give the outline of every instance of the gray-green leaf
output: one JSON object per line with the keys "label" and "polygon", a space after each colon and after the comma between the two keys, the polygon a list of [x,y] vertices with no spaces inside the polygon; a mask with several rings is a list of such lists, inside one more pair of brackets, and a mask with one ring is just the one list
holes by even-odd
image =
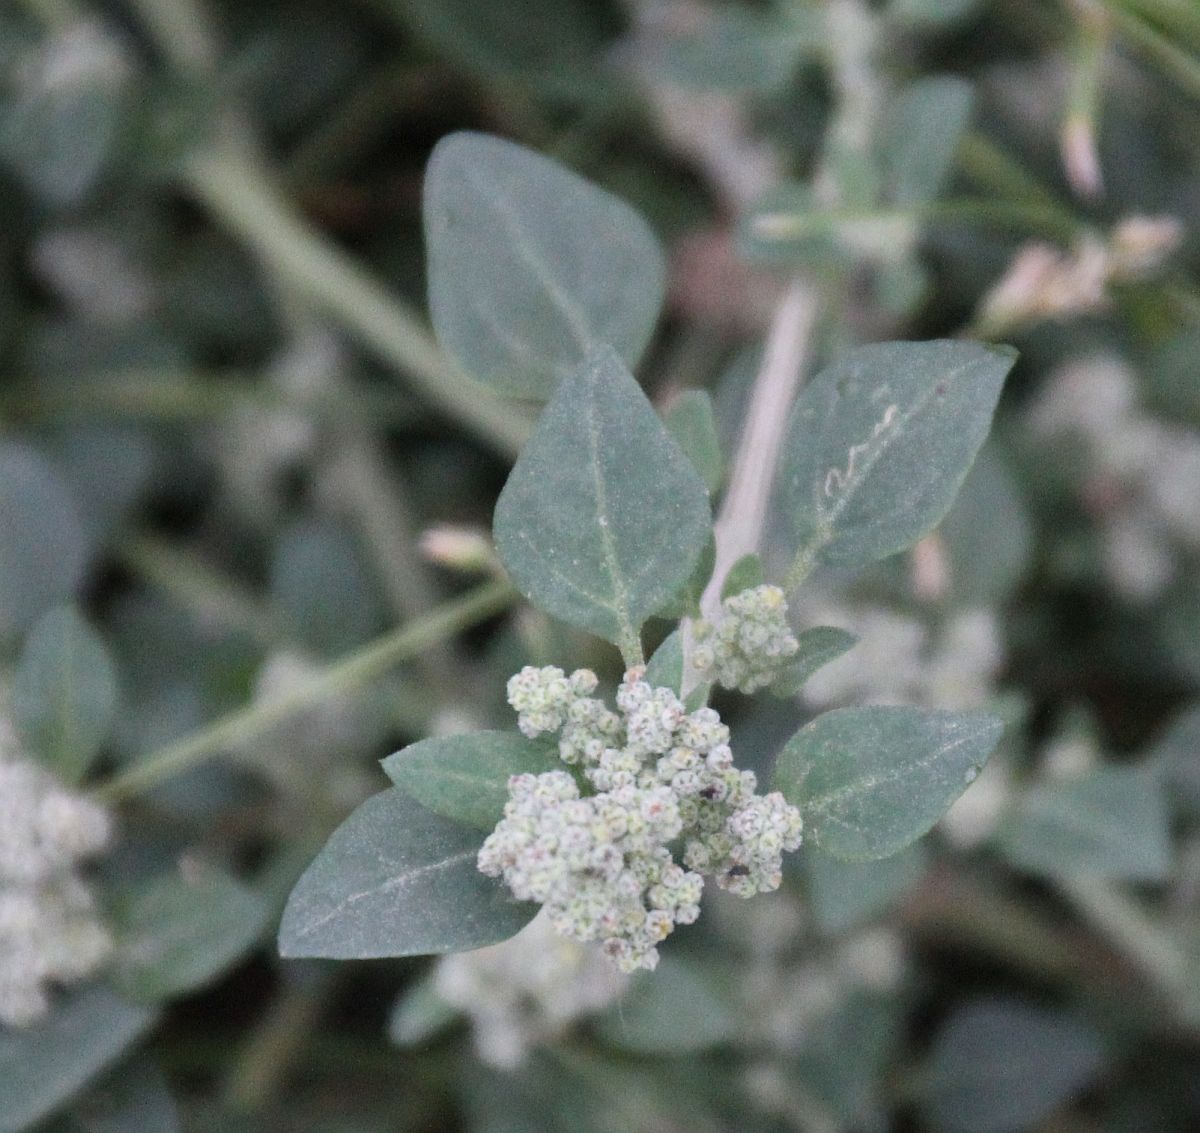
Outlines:
{"label": "gray-green leaf", "polygon": [[597,1032],[609,1045],[641,1054],[672,1054],[704,1050],[728,1040],[737,1030],[737,1018],[729,996],[706,967],[676,956],[664,956],[654,973],[636,976],[624,998],[596,1021]]}
{"label": "gray-green leaf", "polygon": [[554,747],[511,732],[487,731],[429,738],[409,746],[382,760],[383,769],[393,783],[437,815],[487,831],[493,829],[501,817],[508,797],[507,782],[511,775],[524,773],[539,774],[562,767]]}
{"label": "gray-green leaf", "polygon": [[612,350],[602,347],[563,381],[537,424],[497,503],[494,526],[497,550],[517,586],[533,604],[564,621],[618,644],[627,658],[641,654],[638,639],[640,626],[672,597],[687,580],[710,536],[711,520],[707,492],[698,474],[673,440],[628,370]]}
{"label": "gray-green leaf", "polygon": [[513,936],[537,912],[534,904],[514,902],[500,884],[477,871],[476,859],[481,840],[478,832],[434,814],[394,787],[367,800],[346,819],[298,882],[286,905],[279,936],[280,953],[286,957],[356,959],[439,953],[478,948]]}
{"label": "gray-green leaf", "polygon": [[631,368],[638,361],[654,327],[663,298],[665,266],[656,238],[641,217],[623,202],[543,156],[498,138],[463,132],[442,139],[429,161],[424,196],[431,318],[440,344],[466,371],[484,383],[515,396],[543,399],[601,343],[610,345]]}
{"label": "gray-green leaf", "polygon": [[879,146],[883,178],[890,200],[900,206],[926,203],[936,198],[941,191],[952,169],[958,144],[970,118],[973,100],[972,84],[958,77],[941,75],[921,78],[904,86],[890,102],[881,126]]}
{"label": "gray-green leaf", "polygon": [[1001,387],[1016,355],[1010,350],[965,342],[938,341],[921,343],[889,343],[858,348],[821,373],[799,396],[790,418],[780,471],[780,498],[785,518],[790,525],[796,557],[791,577],[793,584],[819,563],[858,567],[911,546],[944,517],[988,432]]}
{"label": "gray-green leaf", "polygon": [[644,680],[654,688],[666,687],[679,694],[682,688],[684,663],[682,632],[678,628],[664,639],[647,663]]}
{"label": "gray-green leaf", "polygon": [[668,430],[700,474],[710,492],[716,492],[723,480],[723,459],[710,396],[703,390],[687,390],[674,400],[664,417]]}
{"label": "gray-green leaf", "polygon": [[58,608],[44,615],[35,625],[26,640],[11,686],[12,715],[27,746],[44,764],[71,784],[81,780],[108,737],[117,703],[117,675],[107,648],[92,628],[73,608]]}
{"label": "gray-green leaf", "polygon": [[811,676],[821,668],[849,651],[858,641],[857,636],[839,627],[818,626],[809,628],[798,635],[798,650],[787,666],[770,686],[769,691],[776,696],[789,697],[797,695]]}
{"label": "gray-green leaf", "polygon": [[922,1110],[932,1129],[939,1133],[1016,1133],[1032,1128],[1088,1085],[1104,1065],[1105,1051],[1098,1035],[1086,1024],[1066,1014],[1014,1000],[981,999],[961,1007],[947,1021],[934,1041]]}
{"label": "gray-green leaf", "polygon": [[17,1133],[52,1112],[113,1061],[148,1029],[155,1017],[151,1010],[126,1003],[106,986],[90,986],[61,999],[47,1020],[28,1028],[0,1031],[0,1133]]}
{"label": "gray-green leaf", "polygon": [[791,738],[778,759],[775,786],[803,813],[806,836],[831,856],[852,861],[872,860],[893,855],[928,831],[975,777],[1001,737],[1002,721],[983,712],[958,713],[903,707],[843,708],[824,713]]}
{"label": "gray-green leaf", "polygon": [[146,1055],[133,1055],[89,1089],[70,1106],[69,1111],[41,1133],[177,1133],[180,1127],[178,1113],[162,1073]]}
{"label": "gray-green leaf", "polygon": [[998,833],[998,846],[1006,859],[1020,869],[1050,877],[1086,876],[1129,881],[1164,881],[1171,873],[1172,861],[1167,801],[1158,767],[1101,767],[1079,778],[1039,784],[1024,792]]}
{"label": "gray-green leaf", "polygon": [[266,928],[272,910],[261,896],[229,874],[214,867],[203,867],[186,876],[175,872],[156,879],[130,899],[118,916],[118,956],[114,975],[121,989],[137,1000],[154,1002],[208,985],[252,947]]}

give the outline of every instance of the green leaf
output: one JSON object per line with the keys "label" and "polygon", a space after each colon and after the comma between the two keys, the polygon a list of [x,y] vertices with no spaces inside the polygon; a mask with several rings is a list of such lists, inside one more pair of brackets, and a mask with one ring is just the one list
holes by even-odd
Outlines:
{"label": "green leaf", "polygon": [[1098,1035],[1084,1023],[1064,1013],[1013,1000],[991,998],[972,1001],[953,1013],[936,1036],[930,1057],[922,1111],[934,1133],[1016,1133],[1033,1128],[1086,1087],[1098,1074],[1105,1063],[1105,1051]]}
{"label": "green leaf", "polygon": [[110,654],[97,634],[73,608],[59,608],[46,613],[35,625],[26,639],[12,683],[11,704],[13,717],[27,746],[47,767],[69,783],[79,783],[104,744],[113,721],[117,700],[116,672]]}
{"label": "green leaf", "polygon": [[481,840],[478,832],[433,814],[395,787],[366,800],[344,821],[299,881],[288,900],[280,930],[279,945],[282,956],[356,959],[439,953],[478,948],[513,936],[537,912],[534,904],[514,902],[502,885],[478,872],[476,859]]}
{"label": "green leaf", "polygon": [[928,31],[965,21],[982,6],[984,0],[892,0],[886,10],[887,19],[914,31]]}
{"label": "green leaf", "polygon": [[1171,722],[1166,731],[1154,745],[1148,758],[1161,769],[1170,785],[1170,801],[1192,818],[1200,816],[1200,703],[1194,702],[1178,714]]}
{"label": "green leaf", "polygon": [[763,584],[764,576],[761,559],[757,554],[751,553],[741,557],[731,566],[722,584],[721,595],[722,600],[734,596]]}
{"label": "green leaf", "polygon": [[627,660],[640,656],[639,631],[644,621],[667,602],[688,579],[710,535],[711,521],[707,492],[697,473],[672,439],[624,364],[610,349],[601,348],[564,380],[543,414],[511,474],[496,506],[494,528],[498,552],[518,588],[533,604],[564,621],[618,644]]}
{"label": "green leaf", "polygon": [[178,1113],[162,1073],[150,1059],[141,1055],[135,1055],[120,1065],[73,1103],[65,1114],[41,1133],[177,1133],[180,1127]]}
{"label": "green leaf", "polygon": [[33,449],[18,443],[0,443],[0,640],[24,629],[45,611],[69,598],[82,581],[89,550],[76,503],[50,465]]}
{"label": "green leaf", "polygon": [[267,926],[271,911],[265,899],[230,875],[211,866],[185,873],[173,873],[154,879],[117,912],[118,954],[114,977],[123,991],[133,999],[152,1002],[195,990],[212,982],[253,946]]}
{"label": "green leaf", "polygon": [[1172,868],[1169,816],[1166,797],[1158,767],[1102,767],[1078,778],[1039,784],[1023,793],[998,833],[998,849],[1016,868],[1051,877],[1091,876],[1112,880],[1155,882],[1168,879]]}
{"label": "green leaf", "polygon": [[507,782],[511,775],[524,773],[539,774],[563,767],[554,746],[510,732],[486,731],[430,738],[409,746],[383,759],[382,767],[393,783],[435,814],[489,832],[501,818],[508,798]]}
{"label": "green leaf", "polygon": [[426,1043],[452,1024],[459,1017],[459,1009],[448,1003],[437,992],[433,978],[428,977],[413,984],[406,989],[394,1005],[388,1021],[388,1038],[398,1046],[412,1046]]}
{"label": "green leaf", "polygon": [[699,473],[709,491],[716,492],[723,480],[723,460],[710,396],[702,390],[687,390],[674,400],[664,418],[668,430]]}
{"label": "green leaf", "polygon": [[710,529],[707,540],[692,572],[671,598],[656,610],[654,616],[671,620],[677,620],[686,616],[699,616],[699,602],[712,575],[715,564],[716,548],[715,539]]}
{"label": "green leaf", "polygon": [[801,632],[797,638],[798,650],[786,668],[772,684],[768,690],[774,695],[784,697],[796,697],[810,677],[822,667],[848,652],[859,640],[856,635],[837,627],[817,626]]}
{"label": "green leaf", "polygon": [[831,856],[853,862],[890,857],[928,831],[975,777],[999,740],[1004,725],[998,718],[982,712],[958,713],[903,707],[840,708],[823,714],[796,733],[780,754],[774,784],[803,813],[806,837]]}
{"label": "green leaf", "polygon": [[911,546],[944,517],[988,432],[1003,381],[1015,358],[1013,351],[966,342],[938,341],[921,343],[891,343],[858,348],[821,373],[799,396],[790,418],[780,472],[780,496],[784,514],[791,528],[796,557],[789,583],[794,586],[817,563],[858,567]]}
{"label": "green leaf", "polygon": [[654,652],[646,666],[645,679],[647,683],[656,688],[666,687],[679,694],[682,688],[684,663],[682,633],[678,629],[668,635]]}
{"label": "green leaf", "polygon": [[116,1059],[150,1027],[155,1014],[147,1008],[131,1005],[105,986],[91,986],[62,997],[46,1020],[29,1028],[0,1031],[0,1133],[17,1133],[52,1112]]}
{"label": "green leaf", "polygon": [[563,378],[577,369],[600,343],[610,345],[630,368],[637,364],[653,330],[664,297],[665,265],[656,238],[639,215],[621,201],[550,160],[509,142],[476,133],[456,133],[440,141],[430,160],[425,183],[424,216],[428,258],[430,312],[439,342],[463,369],[487,385],[518,397],[547,398]]}
{"label": "green leaf", "polygon": [[879,861],[855,862],[840,861],[814,849],[799,856],[805,872],[807,894],[814,918],[822,931],[828,934],[839,934],[866,923],[883,914],[920,880],[927,868],[928,857],[923,844],[918,843],[890,857]]}
{"label": "green leaf", "polygon": [[597,1018],[594,1027],[601,1038],[613,1047],[640,1054],[674,1054],[704,1050],[718,1045],[732,1037],[737,1031],[737,1017],[730,998],[706,968],[692,961],[669,955],[664,956],[654,972],[635,976],[628,991],[619,1003]]}
{"label": "green leaf", "polygon": [[907,84],[890,100],[880,128],[879,153],[883,177],[891,201],[900,206],[920,204],[934,200],[941,192],[952,171],[958,144],[970,118],[973,101],[973,91],[970,82],[953,76],[941,75],[921,78]]}

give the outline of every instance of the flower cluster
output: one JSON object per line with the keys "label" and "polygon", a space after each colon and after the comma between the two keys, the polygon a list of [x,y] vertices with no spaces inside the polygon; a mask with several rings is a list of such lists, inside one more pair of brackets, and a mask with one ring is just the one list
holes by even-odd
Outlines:
{"label": "flower cluster", "polygon": [[[479,851],[478,866],[486,875],[502,877],[518,899],[540,901],[556,931],[579,941],[601,940],[605,953],[625,972],[657,965],[657,945],[678,925],[697,919],[704,875],[714,875],[719,886],[744,897],[779,887],[783,852],[800,846],[801,816],[779,793],[757,796],[755,774],[734,768],[728,730],[714,710],[705,707],[688,714],[672,690],[649,686],[641,669],[629,670],[616,696],[619,714],[589,695],[598,682],[586,669],[566,676],[561,669],[526,667],[508,683],[509,700],[527,737],[558,731],[560,758],[577,767],[594,793],[584,794],[577,779],[565,771],[512,776],[504,817]],[[669,845],[682,840],[684,868],[675,861]]]}
{"label": "flower cluster", "polygon": [[787,622],[787,603],[780,587],[762,584],[725,599],[716,622],[698,621],[693,626],[694,647],[692,654],[692,664],[702,676],[727,687],[750,693],[771,683],[779,674],[782,667],[797,651],[798,643]]}
{"label": "flower cluster", "polygon": [[10,723],[0,716],[0,1025],[25,1026],[45,1015],[49,1007],[47,984],[77,981],[93,973],[108,956],[112,946],[110,936],[98,920],[93,895],[77,872],[79,863],[104,849],[111,834],[107,812],[92,802],[61,787],[49,773],[24,756]]}

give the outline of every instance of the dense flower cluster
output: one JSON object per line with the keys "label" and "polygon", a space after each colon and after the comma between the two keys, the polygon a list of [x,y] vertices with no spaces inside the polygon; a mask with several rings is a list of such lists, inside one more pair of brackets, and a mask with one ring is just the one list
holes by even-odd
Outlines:
{"label": "dense flower cluster", "polygon": [[531,1047],[560,1036],[575,1020],[598,1013],[621,995],[628,980],[605,959],[596,944],[581,944],[557,934],[545,913],[541,913],[516,936],[493,946],[440,958],[434,978],[434,987],[439,998],[466,1013],[470,1018],[475,1046],[483,1061],[509,1070],[520,1064]]}
{"label": "dense flower cluster", "polygon": [[694,623],[692,663],[701,675],[727,687],[750,693],[771,683],[779,674],[782,667],[797,651],[798,643],[787,622],[787,604],[782,589],[772,585],[760,585],[727,598],[722,603],[720,615],[711,623],[702,620]]}
{"label": "dense flower cluster", "polygon": [[[799,847],[802,817],[779,793],[757,796],[755,774],[734,768],[728,730],[707,706],[689,714],[672,690],[649,686],[641,669],[629,670],[616,695],[618,713],[588,695],[597,686],[595,675],[583,669],[568,676],[560,669],[527,667],[509,681],[508,692],[522,732],[529,737],[559,731],[559,754],[566,764],[576,766],[595,793],[584,795],[579,781],[565,770],[511,778],[505,816],[481,848],[477,864],[485,874],[502,877],[518,899],[540,901],[558,933],[580,941],[600,940],[607,955],[624,971],[657,965],[657,945],[679,924],[690,924],[698,917],[703,875],[714,875],[719,886],[743,897],[774,889],[780,884],[782,851]],[[669,845],[679,839],[683,844],[683,867],[675,861]]]}
{"label": "dense flower cluster", "polygon": [[111,952],[111,937],[98,920],[93,895],[77,872],[80,862],[104,849],[111,830],[106,810],[60,786],[57,781],[23,754],[10,723],[0,715],[0,1025],[24,1026],[45,1015],[49,1007],[48,984],[74,982],[94,972]]}

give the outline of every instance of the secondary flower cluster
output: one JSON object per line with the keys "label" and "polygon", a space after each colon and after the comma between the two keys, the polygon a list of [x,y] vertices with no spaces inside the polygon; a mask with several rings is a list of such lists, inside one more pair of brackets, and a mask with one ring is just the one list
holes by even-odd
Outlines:
{"label": "secondary flower cluster", "polygon": [[713,624],[702,620],[694,623],[692,663],[701,675],[726,687],[750,693],[771,683],[780,673],[783,666],[797,651],[798,643],[786,620],[787,606],[782,589],[772,585],[761,585],[724,599],[720,614]]}
{"label": "secondary flower cluster", "polygon": [[[589,695],[598,684],[595,675],[583,669],[568,676],[560,669],[526,667],[509,681],[508,696],[525,736],[559,732],[559,753],[565,764],[580,767],[581,781],[564,770],[512,776],[504,817],[480,849],[477,865],[484,874],[502,877],[518,899],[540,901],[558,933],[580,941],[600,940],[606,954],[625,972],[657,965],[659,944],[678,925],[697,919],[704,875],[713,875],[720,887],[744,897],[779,887],[783,850],[795,850],[801,842],[801,815],[777,793],[757,796],[755,774],[734,768],[728,732],[716,712],[705,706],[689,714],[671,689],[650,687],[642,669],[631,669],[617,691],[617,713]],[[683,867],[675,861],[669,844],[683,841]],[[595,792],[584,795],[581,780]]]}
{"label": "secondary flower cluster", "polygon": [[0,715],[0,1025],[25,1026],[45,1015],[49,1007],[48,984],[73,982],[92,974],[108,956],[112,946],[109,934],[97,918],[93,895],[77,872],[80,863],[105,848],[111,831],[106,810],[61,786],[49,773],[24,756],[10,723]]}

